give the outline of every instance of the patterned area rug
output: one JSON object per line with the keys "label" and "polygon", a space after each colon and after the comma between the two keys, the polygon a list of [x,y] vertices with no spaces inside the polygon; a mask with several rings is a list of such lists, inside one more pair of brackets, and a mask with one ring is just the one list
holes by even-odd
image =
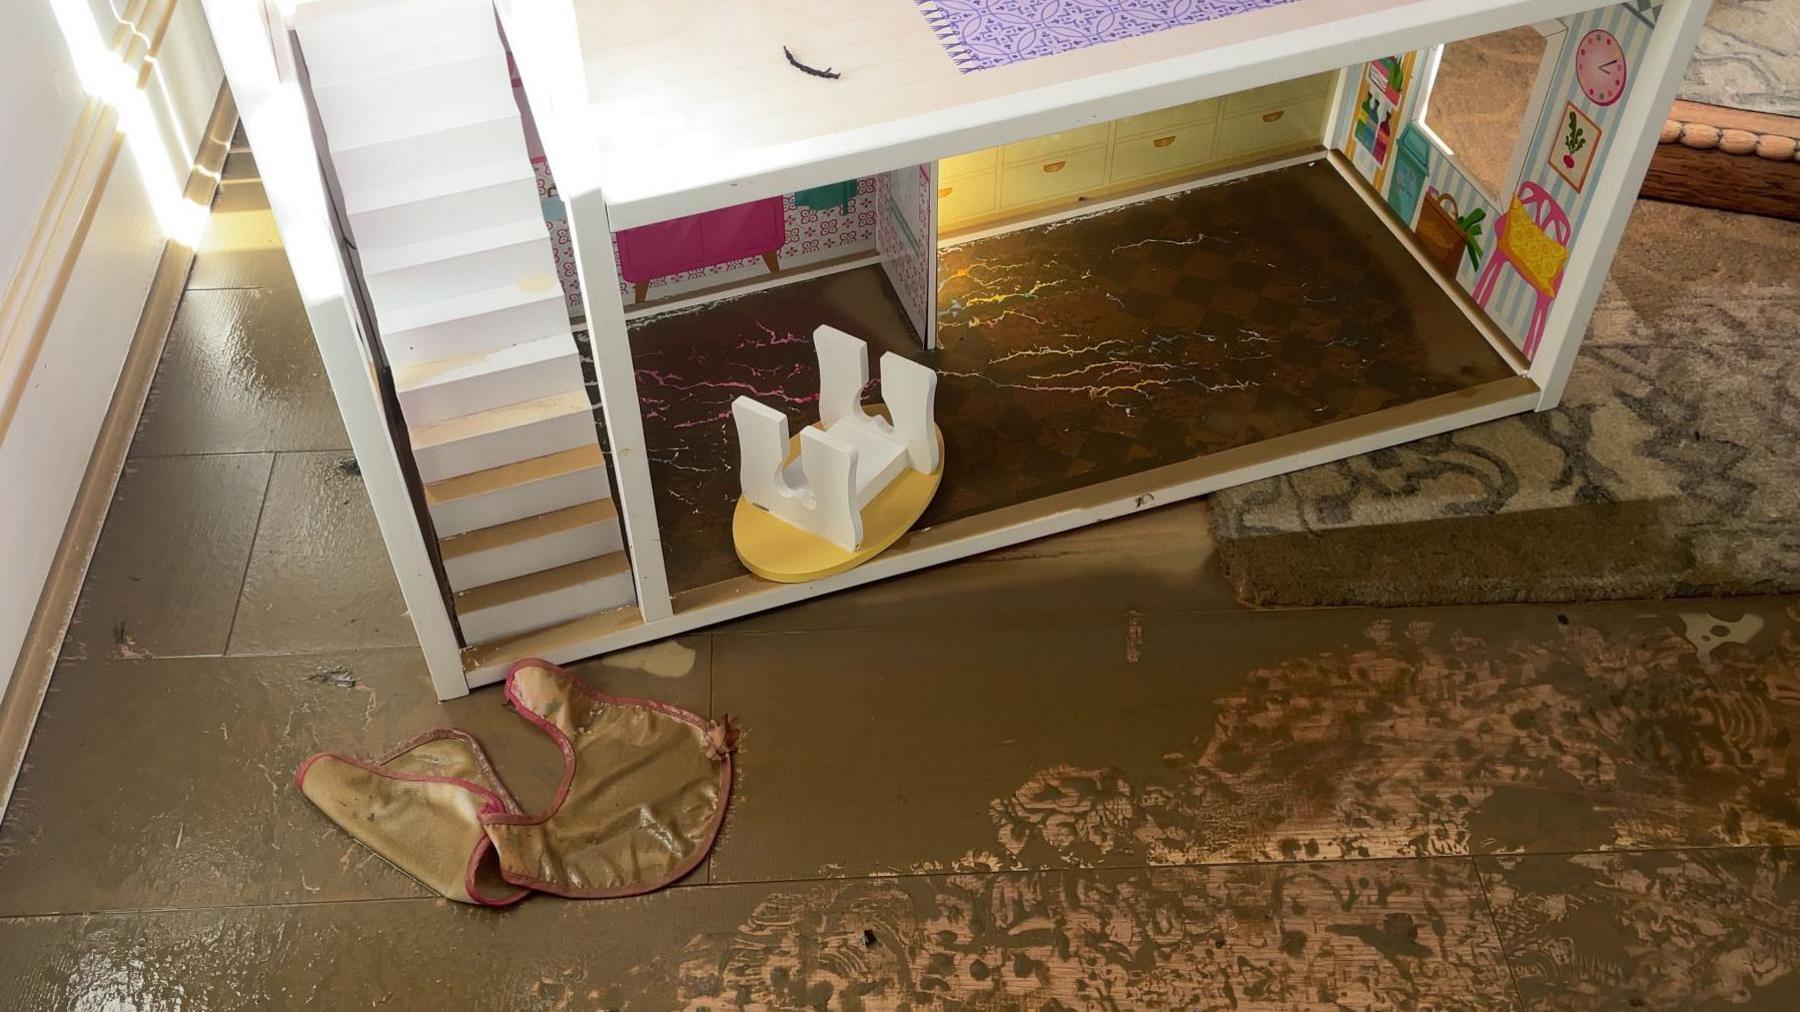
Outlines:
{"label": "patterned area rug", "polygon": [[1240,598],[1261,605],[1451,603],[1800,591],[1800,319],[1800,293],[1791,266],[1800,252],[1800,225],[1646,201],[1639,203],[1561,408],[1520,416],[1226,491],[1210,501],[1221,561]]}
{"label": "patterned area rug", "polygon": [[964,73],[976,71],[1285,4],[1293,0],[914,0],[951,58]]}
{"label": "patterned area rug", "polygon": [[[1800,591],[1800,287],[1793,283],[1800,224],[1644,201],[1634,215],[1560,409],[1517,417],[1227,491],[1210,500],[1221,563],[1242,600],[1259,605],[1450,603]],[[1800,112],[1800,11],[1788,0],[1718,0],[1682,89],[1685,98],[1778,113]],[[1485,68],[1501,74],[1519,47],[1503,33],[1466,44],[1456,56],[1471,68],[1459,93],[1434,96],[1434,110],[1482,125],[1479,78]],[[1502,166],[1503,153],[1472,146],[1464,156]]]}
{"label": "patterned area rug", "polygon": [[1688,100],[1778,115],[1800,116],[1800,5],[1791,0],[1716,0],[1687,73],[1680,95]]}

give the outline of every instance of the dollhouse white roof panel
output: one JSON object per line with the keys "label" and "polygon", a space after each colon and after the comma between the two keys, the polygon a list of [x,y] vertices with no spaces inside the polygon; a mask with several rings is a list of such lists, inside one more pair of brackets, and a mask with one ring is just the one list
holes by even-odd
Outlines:
{"label": "dollhouse white roof panel", "polygon": [[[1082,48],[969,70],[959,66],[926,9],[913,0],[707,0],[574,0],[600,165],[597,177],[615,228],[638,225],[1289,79],[1390,53],[1572,13],[1595,5],[1594,0],[1220,0],[1221,9],[1254,8]],[[839,76],[818,77],[788,63],[784,49],[807,66]]]}

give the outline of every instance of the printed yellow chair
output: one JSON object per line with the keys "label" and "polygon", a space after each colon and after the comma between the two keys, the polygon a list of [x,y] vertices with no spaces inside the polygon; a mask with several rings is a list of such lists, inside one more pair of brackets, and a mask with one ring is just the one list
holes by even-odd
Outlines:
{"label": "printed yellow chair", "polygon": [[1508,210],[1498,221],[1496,246],[1472,293],[1477,304],[1485,309],[1497,286],[1503,266],[1510,266],[1536,292],[1536,300],[1522,351],[1528,359],[1534,356],[1541,341],[1550,307],[1561,285],[1572,229],[1567,215],[1550,193],[1537,183],[1527,181],[1520,186]]}

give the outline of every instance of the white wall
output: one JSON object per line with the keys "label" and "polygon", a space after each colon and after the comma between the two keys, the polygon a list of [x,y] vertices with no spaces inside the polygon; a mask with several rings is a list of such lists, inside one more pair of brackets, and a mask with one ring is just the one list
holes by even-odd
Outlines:
{"label": "white wall", "polygon": [[87,96],[82,90],[46,0],[13,0],[5,11],[0,36],[0,150],[5,153],[0,159],[0,278],[11,278],[55,177],[61,155],[70,140]]}
{"label": "white wall", "polygon": [[[185,182],[223,78],[197,0],[116,1],[118,6],[138,10],[140,23],[153,24],[174,7],[147,86],[150,123],[131,132],[108,177],[59,299],[0,332],[0,341],[18,341],[49,323],[28,370],[0,371],[0,394],[12,389],[22,373],[25,383],[17,408],[0,436],[0,690],[10,677],[113,393],[166,239],[159,211],[181,195],[166,189]],[[19,271],[46,203],[68,197],[72,181],[61,170],[90,101],[64,31],[51,7],[70,0],[7,0],[0,29],[0,273],[9,298],[27,290]],[[112,0],[73,0],[74,9],[85,12],[108,59],[119,22]],[[70,251],[67,245],[33,261],[63,263]]]}

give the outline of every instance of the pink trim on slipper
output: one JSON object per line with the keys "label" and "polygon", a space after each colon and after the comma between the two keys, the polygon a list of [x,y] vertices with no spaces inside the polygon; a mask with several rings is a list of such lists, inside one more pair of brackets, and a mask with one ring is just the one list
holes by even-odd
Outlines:
{"label": "pink trim on slipper", "polygon": [[294,776],[295,789],[304,790],[304,779],[311,766],[319,760],[328,756],[335,757],[333,753],[320,752],[309,756],[298,767]]}
{"label": "pink trim on slipper", "polygon": [[[575,757],[572,745],[560,729],[524,704],[516,692],[515,675],[528,666],[544,669],[573,689],[602,704],[641,706],[679,719],[705,732],[711,721],[685,709],[656,700],[605,694],[592,688],[560,666],[533,657],[516,661],[506,670],[505,697],[518,714],[545,732],[564,754],[564,772],[549,806],[538,814],[482,814],[483,825],[540,825],[553,816],[564,803],[575,771]],[[521,875],[515,876],[502,867],[501,874],[510,883],[569,898],[616,898],[639,895],[661,889],[692,872],[709,854],[720,831],[729,800],[732,781],[732,761],[729,753],[720,760],[720,780],[717,810],[708,831],[690,858],[661,879],[645,884],[614,889],[565,891],[558,885]]]}

